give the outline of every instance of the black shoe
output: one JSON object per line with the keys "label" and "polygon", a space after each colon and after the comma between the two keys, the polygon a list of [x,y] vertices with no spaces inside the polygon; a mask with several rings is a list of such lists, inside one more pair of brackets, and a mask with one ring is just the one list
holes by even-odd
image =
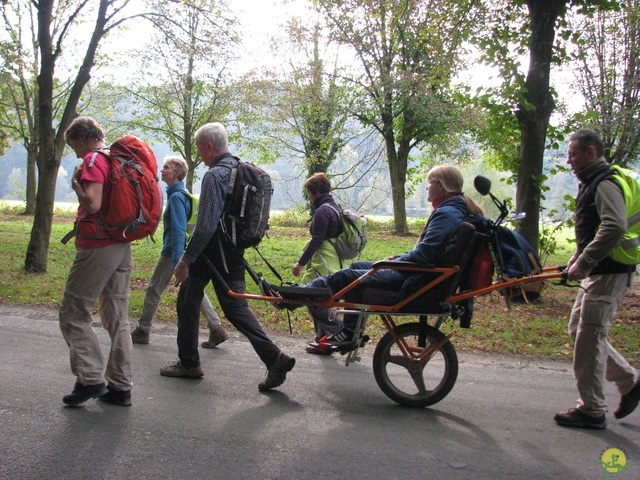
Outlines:
{"label": "black shoe", "polygon": [[567,411],[558,413],[554,416],[554,420],[560,425],[570,427],[598,429],[606,429],[607,423],[604,413],[598,417],[589,416],[576,408],[572,408]]}
{"label": "black shoe", "polygon": [[317,343],[318,342],[314,342],[308,344],[305,348],[306,352],[310,354],[323,355],[327,356],[332,354],[336,350],[329,345]]}
{"label": "black shoe", "polygon": [[321,349],[330,349],[331,352],[338,352],[341,354],[345,354],[356,349],[356,345],[360,348],[364,347],[370,338],[368,335],[364,335],[360,336],[359,340],[354,340],[354,332],[348,328],[344,327],[333,335],[323,337],[318,343]]}
{"label": "black shoe", "polygon": [[132,342],[136,344],[141,344],[145,345],[149,344],[150,337],[150,333],[148,331],[146,332],[142,331],[139,327],[136,327],[131,333]]}
{"label": "black shoe", "polygon": [[108,387],[108,392],[100,396],[99,399],[104,402],[120,406],[132,406],[131,391],[123,391],[110,388],[112,387]]}
{"label": "black shoe", "polygon": [[282,352],[278,352],[274,364],[268,368],[266,379],[257,386],[260,391],[268,391],[281,385],[286,380],[286,373],[292,370],[295,364],[295,358],[290,357]]}
{"label": "black shoe", "polygon": [[624,418],[633,412],[640,402],[640,376],[636,383],[630,392],[622,396],[618,407],[614,413],[615,418],[618,419]]}
{"label": "black shoe", "polygon": [[332,335],[327,336],[323,339],[321,339],[321,342],[327,343],[338,346],[347,343],[352,343],[354,334],[354,331],[346,327],[342,327],[339,331]]}
{"label": "black shoe", "polygon": [[108,391],[106,385],[103,383],[92,385],[88,385],[86,386],[76,382],[72,393],[64,396],[62,401],[67,405],[76,406],[92,398],[97,398],[107,393]]}

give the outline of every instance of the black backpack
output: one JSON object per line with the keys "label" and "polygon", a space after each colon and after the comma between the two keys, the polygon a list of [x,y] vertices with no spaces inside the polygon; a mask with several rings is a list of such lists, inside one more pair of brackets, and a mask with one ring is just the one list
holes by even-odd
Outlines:
{"label": "black backpack", "polygon": [[273,192],[271,177],[263,170],[252,163],[243,161],[237,157],[231,156],[230,164],[224,161],[217,164],[231,169],[229,187],[222,218],[220,222],[225,239],[235,247],[241,249],[258,245],[264,236],[268,227],[271,200]]}

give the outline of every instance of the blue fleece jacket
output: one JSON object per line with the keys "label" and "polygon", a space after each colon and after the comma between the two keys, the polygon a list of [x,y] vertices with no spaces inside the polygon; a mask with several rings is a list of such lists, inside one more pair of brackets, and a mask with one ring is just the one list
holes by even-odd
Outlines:
{"label": "blue fleece jacket", "polygon": [[421,265],[427,265],[438,264],[437,259],[442,253],[444,247],[443,243],[446,239],[464,220],[468,215],[467,205],[461,196],[454,196],[442,202],[433,212],[429,217],[426,226],[426,233],[421,242],[417,244],[415,248],[402,254],[394,260],[403,261],[414,262]]}
{"label": "blue fleece jacket", "polygon": [[191,210],[191,199],[181,192],[187,191],[183,181],[179,181],[166,188],[167,196],[167,205],[163,217],[164,226],[162,256],[171,257],[173,268],[177,264],[184,250],[186,237],[187,223]]}

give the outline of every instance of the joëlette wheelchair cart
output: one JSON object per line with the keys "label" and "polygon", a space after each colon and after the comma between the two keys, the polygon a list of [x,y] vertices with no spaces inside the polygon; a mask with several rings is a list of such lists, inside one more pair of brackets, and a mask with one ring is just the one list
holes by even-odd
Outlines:
{"label": "jo\u00eblette wheelchair cart", "polygon": [[[490,192],[491,181],[478,175],[473,183],[481,195],[489,195],[501,213],[495,222],[486,222],[483,229],[469,222],[461,223],[456,233],[457,246],[441,262],[443,266],[419,266],[408,262],[382,261],[375,263],[370,271],[334,294],[329,289],[294,286],[278,286],[259,295],[229,291],[234,297],[271,302],[279,308],[293,309],[305,305],[337,309],[344,314],[358,315],[358,323],[349,347],[339,351],[347,355],[346,364],[358,360],[358,348],[365,342],[364,329],[369,316],[379,316],[387,330],[376,345],[373,358],[373,371],[378,385],[390,399],[404,406],[425,407],[439,402],[452,390],[458,375],[458,358],[451,340],[454,331],[445,334],[440,329],[448,319],[459,320],[462,327],[469,327],[475,297],[536,282],[565,277],[563,266],[541,268],[524,277],[508,279],[502,273],[502,259],[494,230],[508,215],[507,203],[498,201]],[[381,269],[394,269],[421,274],[425,284],[406,298],[398,298],[398,292],[366,287],[366,278]],[[489,251],[491,268],[488,281],[478,282],[476,267],[478,255],[482,248]],[[358,303],[345,300],[356,287],[361,289]],[[259,286],[265,281],[247,264],[247,270]],[[397,324],[395,319],[402,317],[418,317],[418,322]],[[317,347],[331,349],[336,347],[321,340]],[[213,271],[217,281],[225,282]]]}

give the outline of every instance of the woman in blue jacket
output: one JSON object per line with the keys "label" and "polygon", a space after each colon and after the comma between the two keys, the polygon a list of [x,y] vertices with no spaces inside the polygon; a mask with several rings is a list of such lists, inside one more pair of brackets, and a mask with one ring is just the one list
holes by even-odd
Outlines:
{"label": "woman in blue jacket", "polygon": [[[428,201],[432,204],[433,210],[414,248],[400,255],[390,257],[384,260],[390,260],[410,262],[420,265],[437,265],[448,240],[459,225],[471,214],[483,214],[480,206],[463,193],[463,177],[461,171],[453,165],[441,165],[433,168],[427,173],[428,187]],[[405,282],[411,277],[418,278],[422,275],[399,270],[383,269],[364,279],[363,286],[371,288],[382,288],[401,292],[409,295],[422,286],[416,284],[412,292],[410,282]],[[351,268],[341,270],[331,275],[314,280],[307,286],[330,288],[334,293],[348,285],[372,268],[373,262],[359,261],[353,263]],[[351,340],[357,321],[358,315],[345,315],[343,329],[326,339],[328,343],[340,344]],[[347,298],[350,302],[357,302],[362,299],[352,297],[362,290],[357,287]]]}
{"label": "woman in blue jacket", "polygon": [[[162,294],[173,276],[174,269],[184,250],[187,237],[187,223],[191,215],[192,203],[183,180],[188,172],[188,166],[185,160],[179,157],[170,156],[165,158],[161,173],[162,180],[167,184],[167,205],[163,217],[164,230],[163,235],[163,247],[146,291],[144,301],[142,314],[138,321],[138,326],[131,333],[133,343],[142,344],[149,344],[151,326],[159,305]],[[205,318],[210,332],[209,340],[202,343],[203,348],[212,348],[228,339],[228,335],[222,326],[220,320],[209,299],[205,294],[202,301],[200,311]]]}

